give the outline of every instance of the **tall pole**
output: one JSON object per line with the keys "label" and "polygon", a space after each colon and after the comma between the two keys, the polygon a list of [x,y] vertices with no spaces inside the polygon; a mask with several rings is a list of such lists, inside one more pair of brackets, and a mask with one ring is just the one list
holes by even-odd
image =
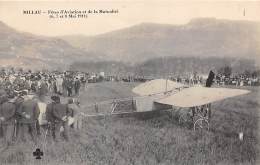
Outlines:
{"label": "tall pole", "polygon": [[166,85],[165,92],[167,92],[168,79],[168,76],[166,79]]}
{"label": "tall pole", "polygon": [[168,77],[166,72],[167,68],[165,57],[163,57],[163,62],[164,68],[163,66],[164,70],[164,74],[165,72],[164,77],[166,78],[165,91],[166,93],[167,91],[168,81]]}

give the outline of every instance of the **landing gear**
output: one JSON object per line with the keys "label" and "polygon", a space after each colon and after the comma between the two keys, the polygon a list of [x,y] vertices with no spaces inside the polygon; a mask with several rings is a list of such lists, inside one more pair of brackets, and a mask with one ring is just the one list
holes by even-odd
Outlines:
{"label": "landing gear", "polygon": [[194,128],[193,126],[194,131],[199,130],[205,130],[209,131],[209,124],[208,120],[204,119],[205,118],[201,118],[197,120],[196,120],[194,124]]}
{"label": "landing gear", "polygon": [[190,113],[188,108],[177,108],[173,107],[171,111],[171,117],[172,121],[178,121],[178,124],[182,126],[184,126],[188,128],[192,127],[191,126],[192,120],[193,122],[191,110]]}
{"label": "landing gear", "polygon": [[189,109],[183,108],[172,108],[172,113],[171,115],[173,120],[173,117],[177,117],[178,123],[181,125],[190,125],[191,128],[193,125],[193,130],[196,131],[200,131],[204,130],[209,131],[210,126],[211,112],[211,104],[207,104],[199,106],[188,108]]}
{"label": "landing gear", "polygon": [[193,120],[192,116],[190,112],[186,113],[181,113],[179,116],[178,121],[180,125],[190,125],[191,121]]}
{"label": "landing gear", "polygon": [[211,114],[211,104],[208,104],[204,105],[190,108],[192,109],[193,119],[193,129],[194,131],[201,130],[199,131],[205,130],[209,131]]}

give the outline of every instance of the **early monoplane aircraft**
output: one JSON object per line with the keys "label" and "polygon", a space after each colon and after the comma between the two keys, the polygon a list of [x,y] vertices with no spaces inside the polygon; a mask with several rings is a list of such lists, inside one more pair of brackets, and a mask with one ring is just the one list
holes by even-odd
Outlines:
{"label": "early monoplane aircraft", "polygon": [[[132,90],[135,93],[141,96],[147,96],[140,99],[136,99],[136,108],[138,112],[145,111],[171,109],[175,110],[186,109],[190,110],[191,114],[191,119],[193,123],[194,130],[203,128],[209,129],[209,120],[211,116],[211,103],[219,101],[228,98],[246,94],[251,92],[247,90],[226,88],[211,88],[213,81],[214,77],[214,73],[210,72],[209,76],[206,83],[206,86],[196,86],[188,87],[183,84],[174,82],[170,80],[160,79],[150,81],[139,85]],[[182,122],[184,116],[179,116],[179,122]]]}
{"label": "early monoplane aircraft", "polygon": [[[157,79],[145,82],[138,85],[131,91],[139,96],[129,98],[125,98],[110,100],[105,101],[96,103],[92,105],[87,105],[81,108],[85,110],[81,114],[86,117],[101,116],[131,113],[145,112],[163,110],[188,110],[192,120],[193,124],[194,130],[203,128],[209,129],[209,120],[211,116],[211,103],[219,101],[224,99],[241,95],[249,93],[250,91],[241,89],[221,88],[217,87],[211,88],[213,81],[214,77],[214,73],[210,71],[210,73],[205,86],[188,86],[184,84],[175,82],[167,79]],[[40,124],[45,124],[44,115],[46,104],[44,103],[38,103],[41,110],[41,113],[39,118]],[[127,107],[119,108],[126,101],[131,102],[131,108]],[[185,116],[181,115],[179,117],[179,122],[183,122]],[[101,112],[102,106],[109,110],[105,113]],[[92,113],[89,109],[89,107],[92,107]],[[112,106],[107,106],[110,104]],[[70,122],[71,124],[74,122]]]}

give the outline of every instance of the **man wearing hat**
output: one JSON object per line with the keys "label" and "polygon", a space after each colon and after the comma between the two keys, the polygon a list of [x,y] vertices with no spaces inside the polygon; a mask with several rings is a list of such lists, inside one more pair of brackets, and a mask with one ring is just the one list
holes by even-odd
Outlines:
{"label": "man wearing hat", "polygon": [[33,99],[33,95],[26,95],[22,96],[24,100],[17,109],[18,119],[19,130],[18,137],[19,137],[18,139],[25,141],[24,134],[24,132],[29,132],[34,142],[37,143],[37,138],[36,136],[37,132],[36,125],[40,112],[36,101],[34,100]]}
{"label": "man wearing hat", "polygon": [[2,96],[0,102],[0,122],[2,127],[5,143],[7,147],[11,144],[13,138],[15,126],[15,119],[16,107],[14,103],[8,100],[7,96]]}
{"label": "man wearing hat", "polygon": [[60,130],[62,126],[63,128],[63,133],[65,140],[69,140],[68,129],[68,117],[72,115],[69,112],[68,106],[65,104],[61,104],[60,101],[60,97],[58,96],[52,96],[51,99],[52,99],[52,103],[48,104],[46,110],[46,118],[49,123],[50,121],[52,135],[55,141],[60,141],[61,137]]}

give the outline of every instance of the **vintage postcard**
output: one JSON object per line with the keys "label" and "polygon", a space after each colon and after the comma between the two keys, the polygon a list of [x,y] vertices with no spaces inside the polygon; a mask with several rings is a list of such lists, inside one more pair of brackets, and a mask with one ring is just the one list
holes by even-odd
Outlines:
{"label": "vintage postcard", "polygon": [[21,0],[7,1],[0,0],[0,164],[49,165],[71,164],[144,165],[200,165],[204,164],[215,165],[260,164],[259,153],[259,120],[260,104],[259,100],[260,72],[260,1],[194,0],[165,0],[159,1],[149,0],[71,1],[61,0],[25,1]]}

